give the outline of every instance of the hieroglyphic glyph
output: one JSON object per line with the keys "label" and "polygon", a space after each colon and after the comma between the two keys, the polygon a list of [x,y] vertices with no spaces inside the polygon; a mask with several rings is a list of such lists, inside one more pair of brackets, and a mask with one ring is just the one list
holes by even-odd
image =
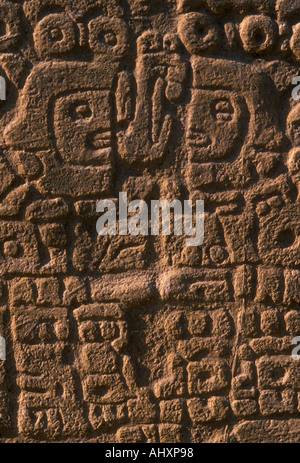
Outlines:
{"label": "hieroglyphic glyph", "polygon": [[[99,442],[300,442],[300,363],[292,359],[292,339],[300,334],[300,150],[300,103],[292,98],[293,78],[299,74],[300,48],[300,8],[297,0],[31,0],[11,2],[0,0],[0,76],[6,81],[6,100],[0,101],[0,335],[6,344],[6,360],[0,361],[0,428],[1,440]],[[118,198],[119,192],[126,192],[129,200],[205,200],[205,240],[201,247],[187,247],[182,236],[96,236],[97,201]]]}

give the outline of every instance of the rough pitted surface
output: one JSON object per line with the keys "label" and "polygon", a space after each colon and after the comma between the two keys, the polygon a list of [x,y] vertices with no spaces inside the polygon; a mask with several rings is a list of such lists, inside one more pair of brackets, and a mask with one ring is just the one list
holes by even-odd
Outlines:
{"label": "rough pitted surface", "polygon": [[[300,334],[300,200],[300,104],[292,99],[292,79],[299,74],[300,48],[300,0],[147,0],[31,0],[12,3],[0,0],[0,74],[7,82],[7,100],[0,102],[0,333],[7,341],[7,361],[0,361],[0,432],[2,441],[145,442],[300,442],[300,362],[292,359],[292,339]],[[116,199],[121,191],[128,193],[128,200],[205,200],[205,239],[202,247],[187,247],[180,236],[96,236],[97,202],[102,199]]]}

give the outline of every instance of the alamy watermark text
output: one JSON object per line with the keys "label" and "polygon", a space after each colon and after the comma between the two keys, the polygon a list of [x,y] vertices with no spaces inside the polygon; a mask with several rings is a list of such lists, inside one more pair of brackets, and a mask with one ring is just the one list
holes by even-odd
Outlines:
{"label": "alamy watermark text", "polygon": [[185,200],[183,203],[177,199],[170,202],[166,200],[152,200],[149,208],[146,202],[142,200],[135,200],[128,203],[127,193],[123,192],[119,194],[119,211],[114,200],[103,200],[98,203],[97,208],[97,212],[104,214],[98,219],[96,227],[97,231],[100,236],[111,235],[119,235],[124,236],[128,235],[136,236],[140,235],[145,236],[149,235],[156,236],[160,235],[169,236],[173,232],[175,236],[179,236],[184,235],[190,238],[186,238],[186,246],[202,246],[204,239],[204,201],[200,200],[195,201],[195,206],[191,200]]}

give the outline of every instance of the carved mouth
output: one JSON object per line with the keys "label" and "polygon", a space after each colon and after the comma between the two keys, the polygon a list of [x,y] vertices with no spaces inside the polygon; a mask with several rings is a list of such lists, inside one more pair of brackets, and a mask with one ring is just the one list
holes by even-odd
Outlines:
{"label": "carved mouth", "polygon": [[107,132],[99,132],[87,135],[87,147],[93,150],[99,150],[106,149],[111,147],[111,132],[109,131]]}
{"label": "carved mouth", "polygon": [[194,129],[190,129],[188,135],[188,143],[190,147],[199,148],[207,148],[211,146],[212,145],[212,141],[210,137],[206,134],[201,132],[199,132]]}

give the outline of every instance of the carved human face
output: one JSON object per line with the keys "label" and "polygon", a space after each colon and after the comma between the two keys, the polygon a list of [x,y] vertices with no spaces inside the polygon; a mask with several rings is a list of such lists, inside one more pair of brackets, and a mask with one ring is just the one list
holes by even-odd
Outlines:
{"label": "carved human face", "polygon": [[54,110],[54,133],[56,146],[63,160],[71,164],[93,166],[100,166],[109,164],[112,155],[111,140],[111,111],[109,97],[109,92],[98,90],[91,90],[65,95],[56,100]]}
{"label": "carved human face", "polygon": [[243,127],[243,119],[244,112],[242,99],[232,92],[228,91],[193,90],[192,99],[189,111],[187,140],[190,157],[191,162],[204,162],[224,160],[230,156],[236,155],[237,149],[242,141]]}
{"label": "carved human face", "polygon": [[300,104],[297,104],[290,112],[287,119],[287,129],[288,135],[290,139],[294,146],[295,147],[299,148],[300,146]]}

